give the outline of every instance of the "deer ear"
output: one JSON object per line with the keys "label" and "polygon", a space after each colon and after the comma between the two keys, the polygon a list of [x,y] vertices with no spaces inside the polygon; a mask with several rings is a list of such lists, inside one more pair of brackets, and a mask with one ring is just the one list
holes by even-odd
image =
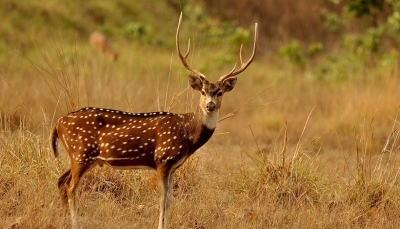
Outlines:
{"label": "deer ear", "polygon": [[202,80],[198,77],[197,76],[189,75],[189,83],[191,87],[195,90],[201,91],[203,86]]}
{"label": "deer ear", "polygon": [[237,81],[237,78],[235,77],[230,77],[228,78],[223,80],[222,84],[222,88],[224,92],[228,92],[232,90],[235,86]]}

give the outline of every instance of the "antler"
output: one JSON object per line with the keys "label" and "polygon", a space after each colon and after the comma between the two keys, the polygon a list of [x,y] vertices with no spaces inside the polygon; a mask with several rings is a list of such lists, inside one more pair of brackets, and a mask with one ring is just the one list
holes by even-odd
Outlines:
{"label": "antler", "polygon": [[183,56],[181,53],[179,45],[179,36],[181,25],[182,16],[182,12],[181,12],[178,25],[176,36],[176,45],[177,51],[182,63],[186,68],[187,69],[192,72],[199,76],[203,80],[207,78],[202,74],[202,73],[197,70],[190,67],[187,63],[187,58],[190,52],[190,38],[188,44],[188,49],[185,55]]}
{"label": "antler", "polygon": [[220,77],[219,81],[222,81],[227,78],[233,76],[237,75],[245,70],[252,62],[255,56],[255,55],[257,48],[258,29],[258,25],[259,24],[255,23],[255,32],[254,43],[253,52],[249,60],[245,63],[243,63],[242,58],[242,49],[243,45],[241,45],[240,50],[240,57],[239,55],[241,65],[240,70],[239,68],[236,72],[235,70],[237,63],[235,65],[233,69],[227,74],[221,77]]}

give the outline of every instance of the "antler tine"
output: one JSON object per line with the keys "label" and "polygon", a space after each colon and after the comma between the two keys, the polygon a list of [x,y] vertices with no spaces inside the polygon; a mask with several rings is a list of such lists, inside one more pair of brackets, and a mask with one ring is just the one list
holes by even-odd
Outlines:
{"label": "antler tine", "polygon": [[255,35],[254,39],[253,52],[249,60],[245,63],[243,63],[242,58],[242,49],[243,45],[241,45],[239,53],[239,58],[241,66],[237,71],[235,71],[236,65],[235,63],[235,66],[231,72],[221,77],[220,77],[219,81],[221,81],[229,77],[237,75],[244,71],[252,62],[254,59],[257,48],[258,32],[258,25],[259,24],[255,23]]}
{"label": "antler tine", "polygon": [[182,12],[181,12],[178,25],[176,36],[176,45],[177,51],[182,63],[185,67],[187,69],[197,75],[204,80],[206,78],[202,73],[197,70],[190,67],[187,63],[187,58],[190,52],[190,40],[189,38],[188,49],[184,56],[182,55],[179,44],[179,37],[181,25],[182,17]]}
{"label": "antler tine", "polygon": [[188,49],[184,56],[185,60],[187,60],[187,58],[190,52],[190,45],[191,47],[190,38],[188,41]]}
{"label": "antler tine", "polygon": [[241,67],[243,65],[242,56],[242,52],[243,44],[241,44],[239,54],[240,54],[239,56]]}
{"label": "antler tine", "polygon": [[236,68],[237,64],[236,62],[233,68],[226,76],[222,77],[221,76],[220,81],[221,79],[226,77],[227,76],[230,76],[234,71]]}

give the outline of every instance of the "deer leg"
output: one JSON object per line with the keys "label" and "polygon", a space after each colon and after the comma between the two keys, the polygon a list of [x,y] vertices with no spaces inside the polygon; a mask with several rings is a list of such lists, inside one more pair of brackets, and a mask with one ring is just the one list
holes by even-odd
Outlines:
{"label": "deer leg", "polygon": [[159,170],[158,173],[158,179],[160,183],[161,196],[160,207],[160,215],[158,229],[164,229],[167,227],[169,215],[169,210],[171,203],[173,195],[173,179],[174,171],[168,169],[166,170]]}
{"label": "deer leg", "polygon": [[60,177],[58,181],[58,185],[60,196],[62,201],[63,207],[66,207],[68,205],[68,201],[67,190],[69,184],[71,180],[71,170],[69,169]]}
{"label": "deer leg", "polygon": [[70,212],[71,220],[73,229],[77,229],[78,227],[77,218],[76,197],[76,191],[85,173],[90,170],[93,165],[95,164],[87,164],[83,165],[79,164],[72,164],[71,166],[71,170],[69,170],[70,174],[68,175],[68,179],[69,183],[67,184],[65,188],[66,188],[67,200]]}

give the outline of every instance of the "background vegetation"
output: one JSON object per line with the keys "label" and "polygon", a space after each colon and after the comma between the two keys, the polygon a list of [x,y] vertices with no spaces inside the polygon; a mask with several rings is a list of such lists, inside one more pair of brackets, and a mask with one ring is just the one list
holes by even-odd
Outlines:
{"label": "background vegetation", "polygon": [[[213,138],[180,169],[175,184],[171,228],[395,228],[400,222],[398,167],[399,64],[400,5],[396,0],[359,0],[249,1],[202,1],[180,0],[156,1],[120,0],[110,1],[0,0],[0,119],[0,228],[69,228],[69,219],[64,216],[56,186],[57,178],[70,166],[65,151],[57,161],[49,150],[48,133],[53,123],[60,117],[83,106],[105,107],[136,112],[167,110],[186,113],[197,105],[198,95],[187,88],[187,74],[175,53],[175,34],[179,13],[183,10],[182,47],[191,39],[194,48],[189,62],[213,81],[230,70],[236,61],[240,44],[244,44],[246,58],[250,53],[255,21],[259,23],[260,40],[256,59],[248,69],[239,76],[238,86],[224,97],[222,115],[234,113],[232,117],[220,122]],[[106,168],[97,168],[88,174],[79,192],[79,218],[83,228],[155,228],[158,217],[158,191],[154,172],[140,171],[117,171]],[[117,62],[91,49],[88,42],[89,33],[97,30],[109,35],[112,47],[120,54]]]}

